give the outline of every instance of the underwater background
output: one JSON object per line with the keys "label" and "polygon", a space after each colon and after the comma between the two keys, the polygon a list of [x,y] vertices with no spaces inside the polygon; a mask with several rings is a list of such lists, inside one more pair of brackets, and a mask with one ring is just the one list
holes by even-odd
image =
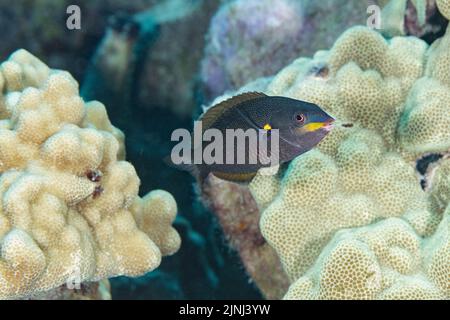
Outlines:
{"label": "underwater background", "polygon": [[[249,299],[282,298],[297,270],[290,270],[286,276],[279,261],[274,265],[272,253],[253,250],[266,242],[259,231],[259,213],[247,187],[214,181],[202,191],[190,174],[170,167],[164,161],[174,144],[170,141],[171,133],[178,128],[192,129],[193,121],[218,97],[235,92],[249,83],[248,90],[263,88],[284,68],[300,57],[313,57],[319,50],[330,49],[343,32],[356,25],[367,25],[370,14],[366,9],[371,5],[395,7],[387,18],[391,24],[379,32],[383,37],[412,36],[430,44],[444,35],[448,21],[437,8],[436,1],[399,1],[394,5],[386,0],[363,1],[359,0],[42,0],[17,0],[0,2],[0,20],[1,34],[0,61],[5,61],[15,51],[22,47],[53,69],[67,70],[79,84],[80,95],[85,101],[98,100],[104,104],[111,123],[125,134],[126,158],[135,168],[140,181],[139,195],[143,196],[153,189],[165,189],[176,199],[178,213],[173,225],[181,237],[181,248],[174,254],[164,258],[157,269],[139,277],[116,277],[109,279],[112,299]],[[72,30],[66,27],[68,5],[77,5],[81,10],[81,28]],[[426,152],[425,160],[418,161],[417,171],[425,173],[429,164],[443,158],[443,152]],[[252,261],[255,254],[262,257],[254,267]],[[236,215],[240,210],[248,215],[241,219]],[[220,200],[227,192],[233,200]],[[316,66],[317,75],[327,71]],[[254,271],[266,264],[267,270]],[[279,278],[271,274],[280,272]],[[416,8],[424,5],[425,11]]]}

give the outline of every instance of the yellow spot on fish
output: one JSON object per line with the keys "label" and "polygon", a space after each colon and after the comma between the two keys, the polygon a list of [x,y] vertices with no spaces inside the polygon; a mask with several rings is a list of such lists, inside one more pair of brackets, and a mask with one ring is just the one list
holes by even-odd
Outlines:
{"label": "yellow spot on fish", "polygon": [[304,130],[305,130],[309,132],[315,131],[325,126],[325,123],[321,122],[311,122],[313,123],[309,123],[304,126],[303,125]]}
{"label": "yellow spot on fish", "polygon": [[269,124],[265,124],[263,128],[264,130],[268,131],[272,129],[271,125]]}

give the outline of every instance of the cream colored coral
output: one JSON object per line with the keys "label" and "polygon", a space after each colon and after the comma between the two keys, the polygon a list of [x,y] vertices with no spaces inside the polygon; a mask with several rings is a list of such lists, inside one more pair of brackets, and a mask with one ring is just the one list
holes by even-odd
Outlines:
{"label": "cream colored coral", "polygon": [[[270,95],[282,95],[316,103],[337,118],[337,127],[313,150],[293,160],[287,169],[272,177],[257,175],[249,186],[262,212],[260,224],[261,230],[268,243],[275,248],[286,271],[293,283],[286,298],[449,298],[444,278],[450,270],[447,257],[434,239],[444,232],[448,219],[443,219],[442,214],[448,202],[447,190],[449,172],[444,164],[436,170],[430,190],[422,191],[414,166],[415,160],[429,153],[445,153],[450,151],[449,80],[448,74],[450,31],[430,47],[421,40],[411,37],[396,37],[388,41],[374,31],[364,27],[355,27],[343,34],[330,51],[320,51],[311,59],[301,58],[278,73],[262,91]],[[440,252],[437,258],[431,258],[433,267],[424,267],[426,252]],[[341,128],[340,123],[354,123],[353,128]],[[381,239],[391,239],[385,244]],[[402,244],[408,238],[409,244]]]}
{"label": "cream colored coral", "polygon": [[171,226],[176,214],[176,204],[171,195],[163,191],[153,191],[142,199],[138,197],[139,180],[132,165],[124,161],[123,134],[109,123],[104,106],[98,102],[85,103],[79,96],[77,83],[67,72],[51,70],[26,51],[20,50],[0,67],[3,90],[0,106],[2,118],[0,129],[0,241],[1,250],[0,271],[0,298],[11,298],[24,296],[51,289],[67,282],[81,281],[94,281],[118,275],[136,276],[152,270],[160,264],[161,256],[174,253],[180,245],[180,237]]}
{"label": "cream colored coral", "polygon": [[449,21],[450,19],[450,1],[448,0],[436,0],[436,3],[439,10],[443,16],[445,16]]}
{"label": "cream colored coral", "polygon": [[[426,265],[421,265],[421,239],[405,221],[397,218],[390,218],[369,226],[352,229],[346,229],[338,232],[330,243],[322,252],[314,267],[293,283],[285,297],[287,299],[445,299],[446,293],[438,286],[448,285],[448,269],[439,269],[430,274]],[[448,233],[448,221],[443,221],[442,234],[438,239],[444,241],[444,248],[439,248],[441,243],[431,246],[431,264],[428,268],[436,266],[445,267],[446,261],[441,259],[448,258]],[[437,235],[442,231],[438,230]]]}
{"label": "cream colored coral", "polygon": [[440,161],[433,167],[429,169],[428,177],[428,187],[430,195],[430,203],[434,211],[442,213],[450,203],[450,158],[445,158]]}
{"label": "cream colored coral", "polygon": [[450,295],[450,204],[444,213],[442,221],[434,236],[425,242],[423,250],[425,258],[425,265],[427,269],[427,272],[436,287],[440,288],[442,292],[446,295],[447,299]]}
{"label": "cream colored coral", "polygon": [[449,87],[434,79],[426,78],[421,78],[415,84],[406,102],[404,111],[400,120],[398,128],[399,137],[399,145],[406,151],[417,154],[421,154],[429,152],[445,152],[450,150],[450,118],[448,115],[448,101],[450,101],[450,94]]}
{"label": "cream colored coral", "polygon": [[450,67],[450,27],[445,36],[437,41],[431,46],[426,55],[428,61],[425,69],[424,76],[415,83],[409,95],[401,118],[399,123],[398,132],[399,144],[406,151],[413,153],[440,152],[446,152],[450,150],[450,117],[448,117],[448,102],[450,99],[449,89],[450,85],[450,76],[447,71]]}
{"label": "cream colored coral", "polygon": [[[386,150],[380,137],[373,131],[358,129],[348,130],[337,128],[335,132],[321,144],[318,150],[310,151],[307,155],[297,158],[291,163],[280,184],[278,194],[265,210],[260,222],[262,234],[277,251],[289,276],[294,279],[305,272],[313,263],[335,232],[343,228],[368,225],[380,218],[398,217],[408,213],[407,219],[413,220],[418,231],[422,234],[426,234],[435,228],[438,221],[434,214],[428,210],[426,195],[421,189],[412,167],[397,154]],[[266,204],[267,199],[261,198],[262,190],[268,190],[260,181],[272,181],[259,176],[251,183],[250,187],[258,203]],[[418,220],[415,216],[418,212],[423,219]]]}
{"label": "cream colored coral", "polygon": [[429,2],[428,0],[412,0],[409,2],[406,0],[378,0],[377,4],[384,6],[381,13],[381,20],[380,18],[381,27],[380,31],[387,36],[394,36],[405,35],[405,16],[409,9],[407,4],[411,4],[415,7],[415,11],[417,16],[417,26],[424,27],[427,17],[427,6]]}
{"label": "cream colored coral", "polygon": [[[396,143],[396,130],[403,107],[404,102],[415,80],[421,76],[425,67],[424,63],[427,46],[424,42],[418,39],[397,37],[388,42],[375,32],[367,28],[361,27],[354,27],[340,37],[330,52],[319,52],[312,61],[303,58],[281,71],[267,87],[267,93],[274,95],[281,94],[316,103],[326,109],[340,119],[357,123],[365,128],[377,130],[387,143],[392,146]],[[322,66],[330,69],[330,74],[326,77],[309,76],[309,70],[315,66]]]}

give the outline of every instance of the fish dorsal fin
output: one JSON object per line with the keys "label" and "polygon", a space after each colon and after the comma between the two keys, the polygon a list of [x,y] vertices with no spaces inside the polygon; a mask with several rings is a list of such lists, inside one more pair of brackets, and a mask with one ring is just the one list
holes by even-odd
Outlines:
{"label": "fish dorsal fin", "polygon": [[262,97],[268,97],[264,94],[259,92],[245,92],[247,93],[240,94],[228,99],[213,106],[206,111],[199,119],[202,123],[203,130],[210,128],[215,121],[226,111],[234,106],[243,102]]}

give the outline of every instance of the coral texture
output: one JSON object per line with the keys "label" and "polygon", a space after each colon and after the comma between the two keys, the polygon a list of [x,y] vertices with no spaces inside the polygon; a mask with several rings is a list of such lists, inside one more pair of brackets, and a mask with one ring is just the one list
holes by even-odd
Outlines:
{"label": "coral texture", "polygon": [[[221,0],[102,0],[92,1],[88,0],[68,1],[40,0],[42,1],[20,1],[12,3],[0,2],[0,28],[11,31],[3,34],[0,52],[0,60],[4,59],[14,50],[23,46],[55,68],[67,70],[80,82],[91,69],[89,61],[99,42],[105,43],[112,40],[116,43],[106,43],[106,52],[102,57],[105,69],[105,82],[123,95],[117,95],[119,100],[131,92],[122,92],[133,80],[136,89],[133,95],[139,104],[151,111],[155,108],[172,107],[175,114],[186,117],[195,106],[193,93],[195,74],[202,56],[204,39],[201,35],[207,32],[209,21]],[[130,57],[128,42],[122,34],[111,40],[111,32],[105,32],[110,25],[118,24],[114,20],[125,18],[136,24],[137,28],[130,28],[135,36],[142,35],[138,42],[138,49],[134,52],[137,56]],[[70,17],[66,12],[69,5],[79,5],[81,12],[81,28],[74,30],[66,28],[66,20]],[[147,31],[150,25],[158,27],[157,38]],[[15,23],[21,24],[22,28],[8,28]],[[151,50],[144,50],[144,46],[149,46]],[[140,79],[130,79],[137,75]],[[110,106],[105,100],[99,99],[104,103]],[[120,80],[121,87],[117,87]],[[135,67],[139,72],[134,72]]]}
{"label": "coral texture", "polygon": [[369,1],[353,0],[324,0],[320,1],[308,0],[234,0],[224,4],[211,21],[201,72],[202,87],[206,103],[229,90],[236,90],[248,82],[263,76],[269,76],[274,74],[301,54],[311,54],[317,50],[330,46],[338,35],[351,25],[365,23],[365,12]]}
{"label": "coral texture", "polygon": [[177,201],[179,211],[183,213],[183,217],[178,216],[174,224],[181,236],[183,243],[183,249],[154,273],[137,278],[118,277],[111,280],[113,298],[165,299],[184,298],[202,299],[211,298],[259,298],[260,294],[255,286],[250,286],[244,271],[238,263],[239,259],[220,236],[214,218],[200,205],[192,192],[192,182],[191,177],[169,167],[161,160],[169,154],[172,144],[169,138],[174,129],[191,126],[191,110],[196,106],[194,88],[199,60],[202,56],[204,38],[210,17],[222,1],[218,0],[153,0],[157,5],[144,12],[129,16],[117,16],[100,44],[79,90],[85,100],[100,100],[108,107],[108,116],[114,124],[126,133],[127,142],[127,160],[132,162],[141,180],[141,188],[148,191],[156,187],[170,191]]}
{"label": "coral texture", "polygon": [[[449,222],[448,164],[444,158],[433,172],[429,188],[422,190],[414,165],[416,160],[430,153],[450,153],[450,119],[448,115],[450,81],[448,75],[450,32],[430,46],[415,37],[395,37],[388,41],[376,32],[364,27],[353,27],[343,34],[330,51],[318,51],[313,59],[300,58],[277,74],[262,91],[270,95],[281,95],[316,103],[338,119],[338,125],[316,149],[295,159],[287,168],[272,176],[259,174],[249,186],[262,213],[260,223],[262,235],[276,251],[291,282],[291,286],[285,298],[294,299],[320,298],[325,299],[422,299],[449,298],[448,228]],[[438,8],[444,8],[448,1],[438,1]],[[353,123],[352,127],[342,127],[341,123]]]}
{"label": "coral texture", "polygon": [[436,22],[437,9],[436,0],[416,0],[412,1],[402,0],[376,0],[377,4],[383,7],[381,14],[381,32],[387,36],[412,35],[419,37],[426,37],[432,34],[438,33],[442,27],[442,24]]}
{"label": "coral texture", "polygon": [[177,232],[170,226],[176,215],[176,203],[170,194],[160,190],[151,192],[143,198],[138,197],[139,180],[132,165],[124,160],[123,134],[109,122],[104,105],[98,102],[83,102],[78,93],[78,85],[68,72],[52,70],[25,50],[19,50],[0,66],[0,87],[3,93],[0,98],[0,195],[0,241],[1,249],[0,272],[0,299],[25,296],[48,290],[69,282],[97,281],[101,279],[118,275],[138,276],[159,266],[161,256],[173,254],[181,244]]}
{"label": "coral texture", "polygon": [[250,192],[247,187],[221,180],[211,175],[203,186],[203,199],[209,199],[204,202],[215,213],[231,247],[237,250],[249,276],[250,276],[267,299],[281,299],[288,288],[289,282],[275,251],[264,239],[261,234],[259,228],[259,224],[260,214],[257,206]]}
{"label": "coral texture", "polygon": [[23,300],[111,300],[111,293],[110,284],[108,279],[104,279],[98,282],[90,282],[82,283],[78,286],[73,288],[69,287],[64,284],[49,291],[43,292],[39,292],[33,295],[23,298]]}
{"label": "coral texture", "polygon": [[[217,13],[211,21],[201,72],[202,87],[206,103],[226,91],[225,95],[216,99],[212,105],[232,95],[232,91],[251,80],[258,79],[238,91],[264,91],[271,78],[257,78],[261,76],[271,76],[285,65],[300,55],[311,55],[317,50],[331,46],[339,35],[351,25],[365,23],[367,6],[373,1],[349,0],[283,0],[279,1],[265,0],[239,0],[226,3]],[[232,183],[211,179],[202,192],[202,198],[216,215],[231,246],[237,250],[247,272],[266,298],[279,298],[283,296],[288,280],[270,246],[263,242],[255,239],[260,239],[259,228],[251,225],[259,221],[260,213],[253,200],[249,202],[250,192],[247,186],[237,186]]]}
{"label": "coral texture", "polygon": [[[2,46],[0,50],[0,59],[4,60],[12,51],[25,46],[24,49],[29,50],[55,68],[69,70],[77,80],[81,79],[88,64],[89,58],[95,48],[96,43],[101,39],[104,30],[108,23],[109,16],[117,12],[125,12],[129,14],[133,14],[147,9],[161,1],[157,0],[137,0],[133,1],[123,0],[101,0],[95,1],[83,0],[75,1],[63,0],[59,1],[47,0],[40,1],[19,1],[12,3],[0,2],[0,28],[9,31],[4,33],[2,39]],[[71,30],[65,27],[69,14],[65,13],[69,6],[77,4],[81,10],[81,29]],[[20,24],[21,28],[8,28],[14,24]]]}
{"label": "coral texture", "polygon": [[[213,98],[231,88],[239,88],[253,78],[256,72],[262,71],[262,74],[256,74],[256,77],[273,74],[297,55],[304,22],[303,10],[299,1],[283,0],[245,0],[231,1],[222,7],[212,19],[209,34],[209,40],[206,49],[206,56],[202,64],[202,77],[206,85],[206,93],[209,98]],[[285,43],[286,38],[293,39],[289,43]]]}

